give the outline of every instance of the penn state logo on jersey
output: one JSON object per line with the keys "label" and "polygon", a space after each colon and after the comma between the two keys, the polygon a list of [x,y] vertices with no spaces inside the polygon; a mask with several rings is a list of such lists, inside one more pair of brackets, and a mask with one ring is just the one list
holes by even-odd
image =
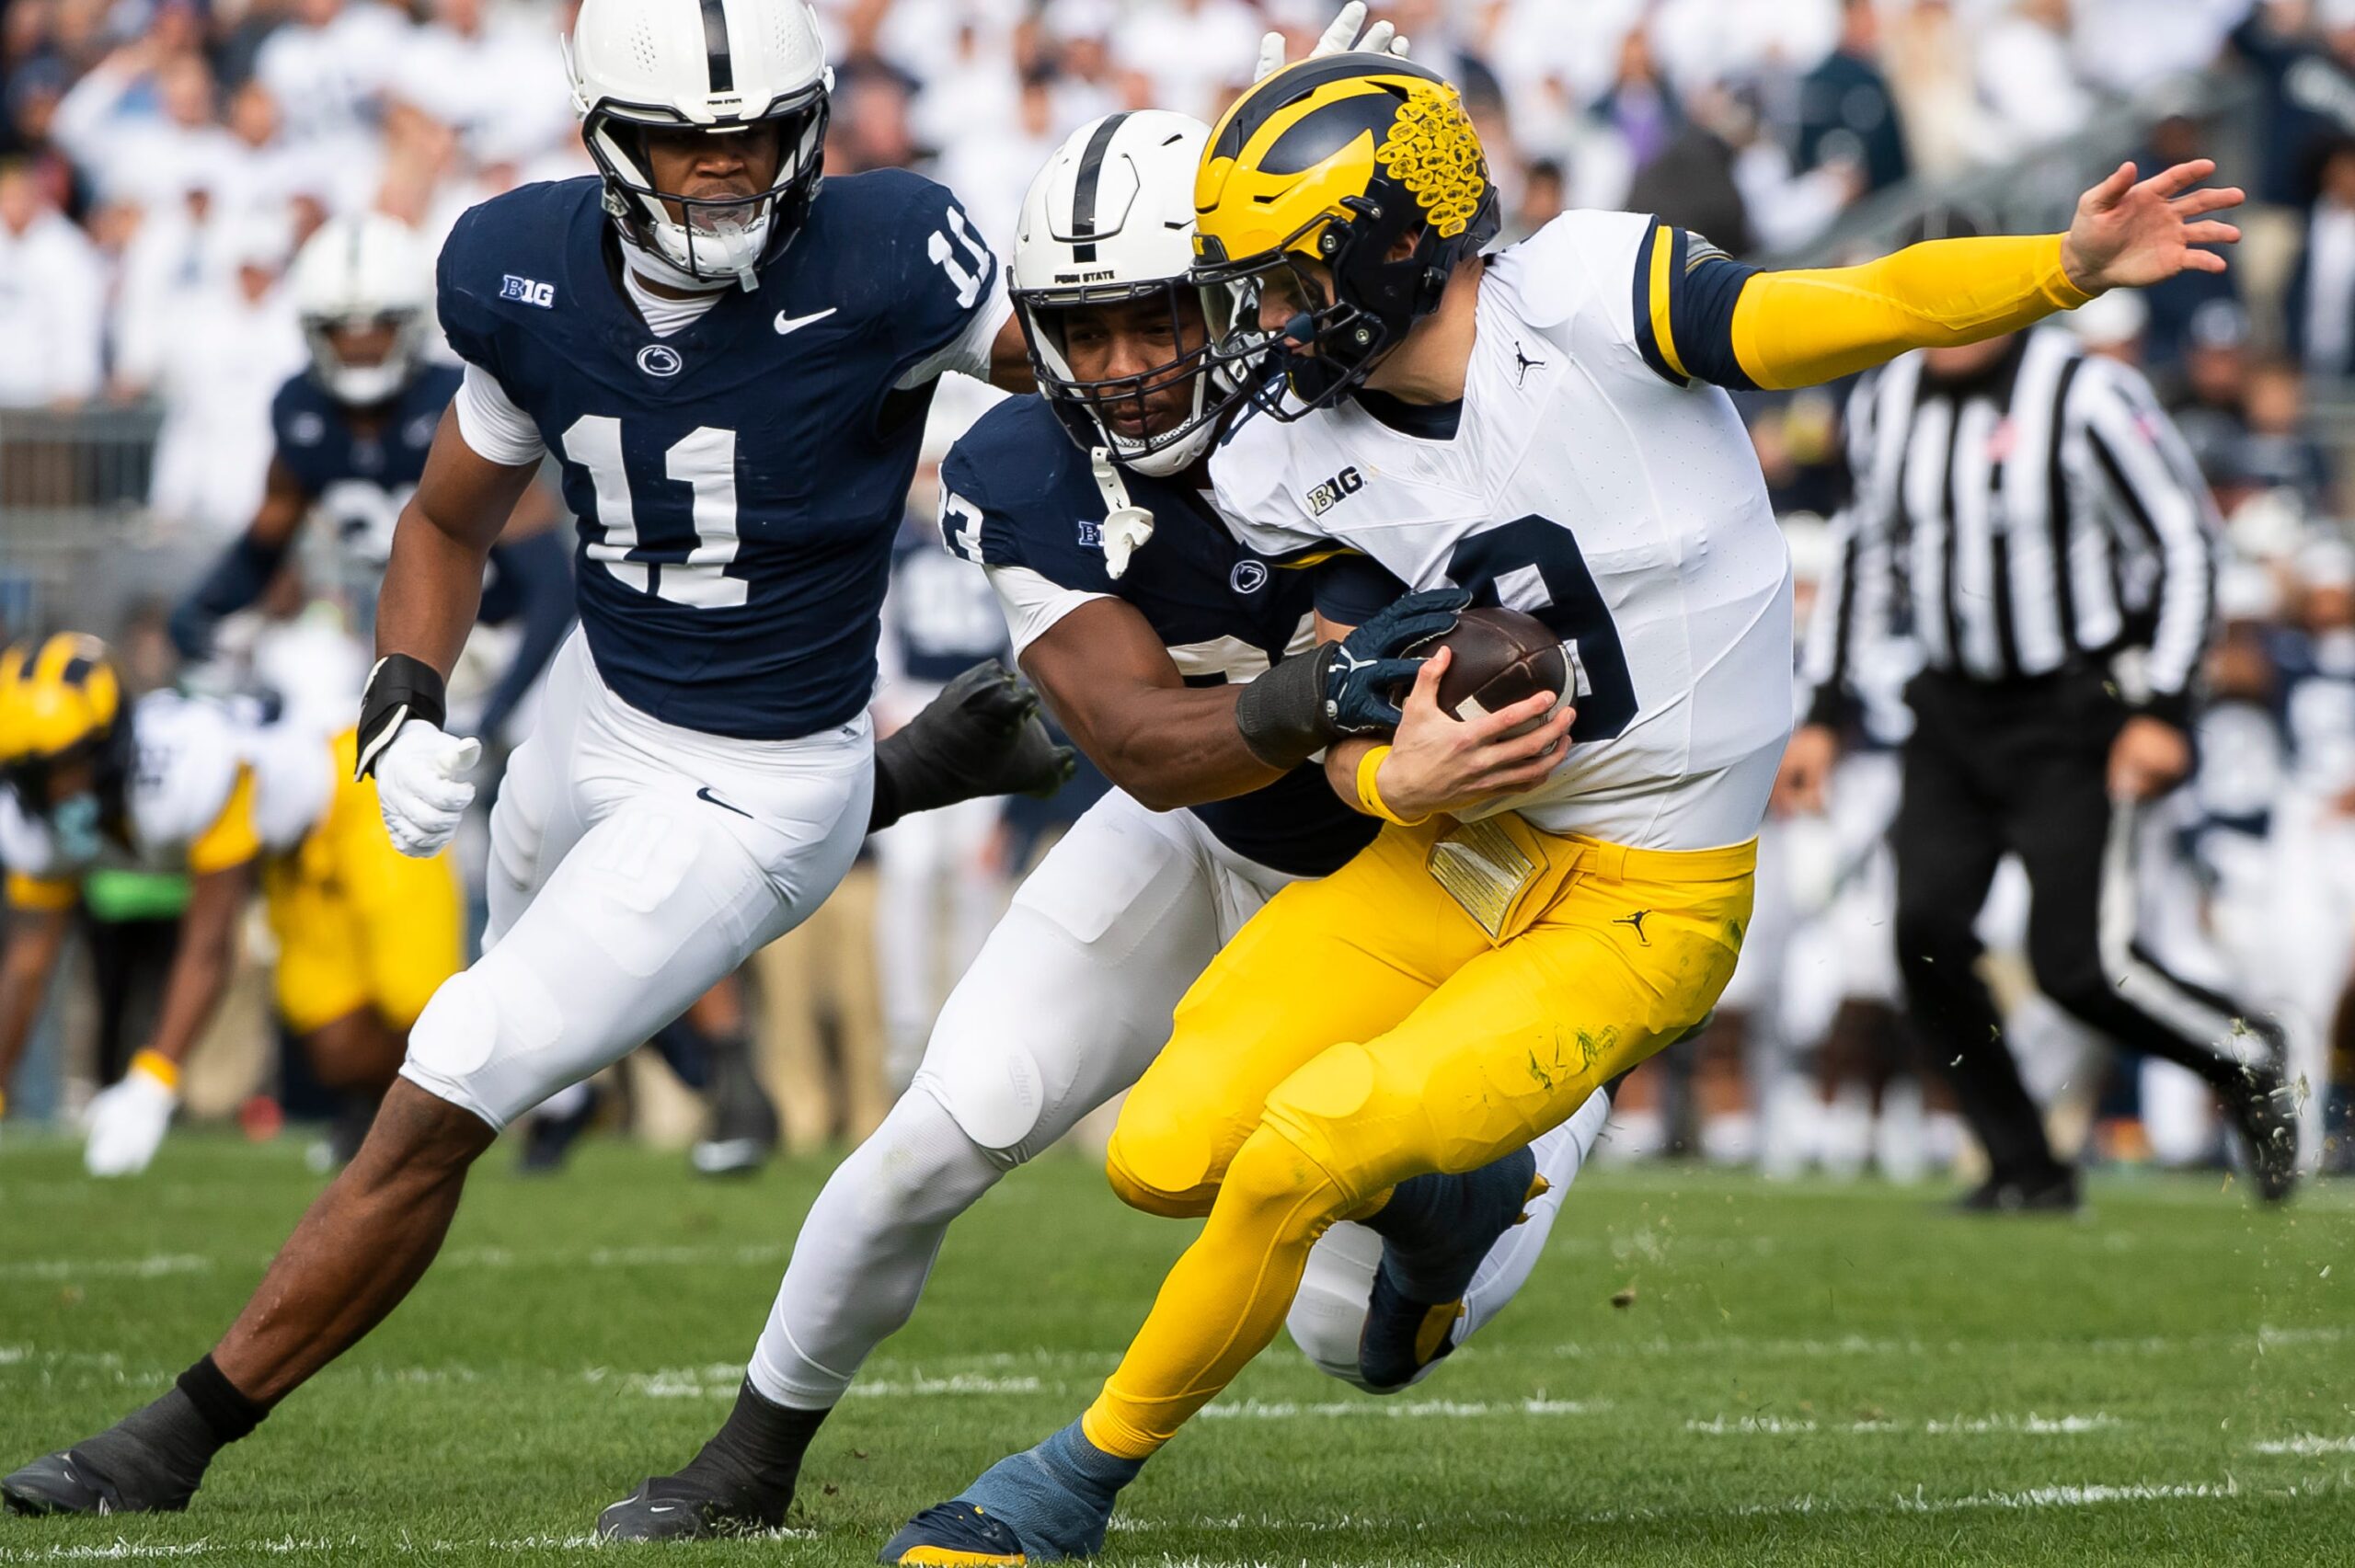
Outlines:
{"label": "penn state logo on jersey", "polygon": [[[608,248],[617,245],[594,177],[523,187],[468,212],[454,230],[439,262],[440,320],[458,353],[493,374],[561,463],[564,498],[579,521],[578,592],[588,644],[605,682],[641,712],[706,733],[762,740],[805,735],[856,718],[872,696],[879,616],[908,485],[913,475],[929,385],[902,393],[897,384],[957,344],[995,281],[997,265],[946,189],[901,170],[828,178],[795,238],[759,268],[758,289],[727,288],[703,315],[669,335],[655,335],[612,278]],[[511,277],[548,286],[552,306],[507,283]]]}

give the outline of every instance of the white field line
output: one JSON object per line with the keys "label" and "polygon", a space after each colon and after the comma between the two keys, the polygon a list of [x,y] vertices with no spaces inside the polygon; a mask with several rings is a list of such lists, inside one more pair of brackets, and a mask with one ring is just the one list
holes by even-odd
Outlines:
{"label": "white field line", "polygon": [[1610,1402],[1554,1400],[1535,1398],[1489,1402],[1461,1402],[1434,1400],[1403,1401],[1369,1397],[1361,1400],[1306,1403],[1250,1400],[1231,1403],[1213,1403],[1201,1410],[1203,1419],[1255,1420],[1324,1419],[1461,1419],[1519,1415],[1554,1417],[1598,1413],[1611,1408]]}
{"label": "white field line", "polygon": [[[532,1536],[482,1541],[400,1539],[394,1541],[354,1535],[337,1537],[286,1537],[257,1541],[214,1541],[207,1539],[176,1543],[144,1543],[121,1539],[108,1545],[54,1545],[44,1548],[0,1548],[0,1562],[43,1563],[154,1561],[218,1557],[236,1562],[258,1556],[285,1556],[362,1549],[428,1557],[496,1552],[596,1551],[603,1545],[592,1535]],[[779,1536],[806,1532],[778,1531]]]}
{"label": "white field line", "polygon": [[1683,1425],[1685,1432],[1711,1436],[1783,1436],[1818,1433],[1876,1436],[1917,1433],[1931,1436],[1961,1436],[1993,1434],[2043,1436],[2072,1436],[2122,1426],[2125,1423],[2106,1413],[2049,1417],[2031,1413],[2024,1414],[2001,1413],[1982,1417],[1925,1420],[1918,1424],[1885,1418],[1821,1423],[1811,1418],[1764,1415],[1718,1416],[1706,1420],[1686,1420]]}
{"label": "white field line", "polygon": [[2316,1435],[2301,1435],[2286,1439],[2256,1442],[2250,1446],[2250,1451],[2259,1454],[2312,1457],[2328,1454],[2355,1454],[2355,1436],[2327,1437]]}
{"label": "white field line", "polygon": [[0,1281],[66,1282],[84,1277],[120,1277],[144,1279],[211,1271],[215,1260],[200,1254],[159,1253],[135,1258],[29,1260],[0,1265]]}

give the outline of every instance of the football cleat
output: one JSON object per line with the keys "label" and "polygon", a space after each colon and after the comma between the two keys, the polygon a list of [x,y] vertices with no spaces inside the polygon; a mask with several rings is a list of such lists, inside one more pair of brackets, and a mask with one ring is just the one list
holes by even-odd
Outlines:
{"label": "football cleat", "polygon": [[2223,1095],[2225,1112],[2245,1143],[2260,1197],[2267,1203],[2283,1202],[2297,1183],[2299,1145],[2295,1093],[2285,1080],[2277,1046],[2265,1059],[2246,1065],[2241,1071],[2246,1086],[2242,1093]]}
{"label": "football cleat", "polygon": [[779,1144],[781,1133],[778,1113],[744,1052],[741,1051],[717,1056],[706,1096],[710,1110],[709,1132],[691,1150],[691,1162],[695,1172],[707,1176],[747,1175],[763,1167]]}
{"label": "football cleat", "polygon": [[45,1455],[0,1480],[0,1502],[7,1512],[23,1516],[71,1514],[103,1515],[184,1511],[196,1488],[164,1477],[102,1473],[81,1448]]}
{"label": "football cleat", "polygon": [[781,1499],[758,1496],[748,1487],[729,1487],[708,1477],[693,1478],[683,1473],[647,1479],[628,1496],[607,1506],[599,1516],[596,1534],[600,1540],[641,1541],[712,1539],[760,1535],[781,1528],[790,1493]]}
{"label": "football cleat", "polygon": [[1030,1561],[1019,1537],[1005,1522],[989,1515],[981,1505],[961,1500],[934,1505],[918,1514],[890,1539],[879,1556],[879,1562],[901,1565],[933,1565],[936,1568],[1021,1568]]}
{"label": "football cleat", "polygon": [[[1442,1238],[1409,1247],[1385,1235],[1383,1262],[1377,1270],[1360,1343],[1360,1376],[1371,1391],[1392,1392],[1409,1385],[1424,1368],[1453,1352],[1453,1329],[1465,1310],[1461,1296],[1499,1236],[1526,1219],[1526,1204],[1550,1188],[1550,1182],[1536,1173],[1534,1153],[1525,1148],[1452,1181],[1459,1185],[1461,1207]],[[1426,1284],[1419,1296],[1407,1281],[1443,1281],[1436,1290]]]}

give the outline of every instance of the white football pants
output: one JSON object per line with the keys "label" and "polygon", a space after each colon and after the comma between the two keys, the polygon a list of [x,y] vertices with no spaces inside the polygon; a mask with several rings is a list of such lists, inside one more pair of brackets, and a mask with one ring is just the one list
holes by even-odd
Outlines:
{"label": "white football pants", "polygon": [[633,709],[605,688],[578,628],[552,663],[540,725],[512,757],[493,811],[485,956],[441,988],[411,1032],[403,1076],[500,1128],[551,1094],[602,1070],[674,1018],[708,988],[816,910],[848,870],[865,835],[872,795],[872,733],[867,718],[792,741],[759,742],[717,737],[667,724]]}
{"label": "white football pants", "polygon": [[[1190,812],[1153,813],[1117,791],[1090,808],[1031,874],[944,1006],[913,1082],[876,1132],[833,1173],[807,1218],[747,1373],[764,1397],[793,1408],[823,1409],[837,1402],[869,1353],[912,1315],[948,1225],[1009,1171],[1051,1145],[1086,1115],[1134,1083],[1167,1040],[1175,1005],[1227,939],[1291,876],[1242,859],[1218,842]],[[1316,1247],[1290,1322],[1295,1339],[1320,1368],[1354,1380],[1359,1333],[1381,1243],[1370,1231],[1338,1224]],[[1603,1096],[1536,1146],[1540,1166],[1556,1191],[1497,1244],[1476,1282],[1457,1337],[1485,1320],[1528,1277],[1560,1199],[1603,1119]]]}

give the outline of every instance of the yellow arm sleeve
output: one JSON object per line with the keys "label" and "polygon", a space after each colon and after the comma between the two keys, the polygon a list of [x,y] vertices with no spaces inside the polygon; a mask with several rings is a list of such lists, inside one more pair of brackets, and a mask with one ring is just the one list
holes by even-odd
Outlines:
{"label": "yellow arm sleeve", "polygon": [[30,911],[53,912],[72,908],[78,897],[78,884],[75,879],[41,877],[13,872],[6,876],[6,894],[9,907]]}
{"label": "yellow arm sleeve", "polygon": [[1758,272],[1744,283],[1731,316],[1731,346],[1740,368],[1762,388],[1785,389],[1827,382],[1886,361],[1913,349],[1963,345],[2015,331],[2060,310],[2075,308],[2093,297],[2070,283],[2061,261],[2062,235],[1927,240],[1868,263],[1848,268]]}
{"label": "yellow arm sleeve", "polygon": [[251,769],[241,765],[227,803],[215,821],[190,843],[186,856],[189,873],[201,876],[245,864],[258,855],[260,843],[254,813],[254,788]]}

